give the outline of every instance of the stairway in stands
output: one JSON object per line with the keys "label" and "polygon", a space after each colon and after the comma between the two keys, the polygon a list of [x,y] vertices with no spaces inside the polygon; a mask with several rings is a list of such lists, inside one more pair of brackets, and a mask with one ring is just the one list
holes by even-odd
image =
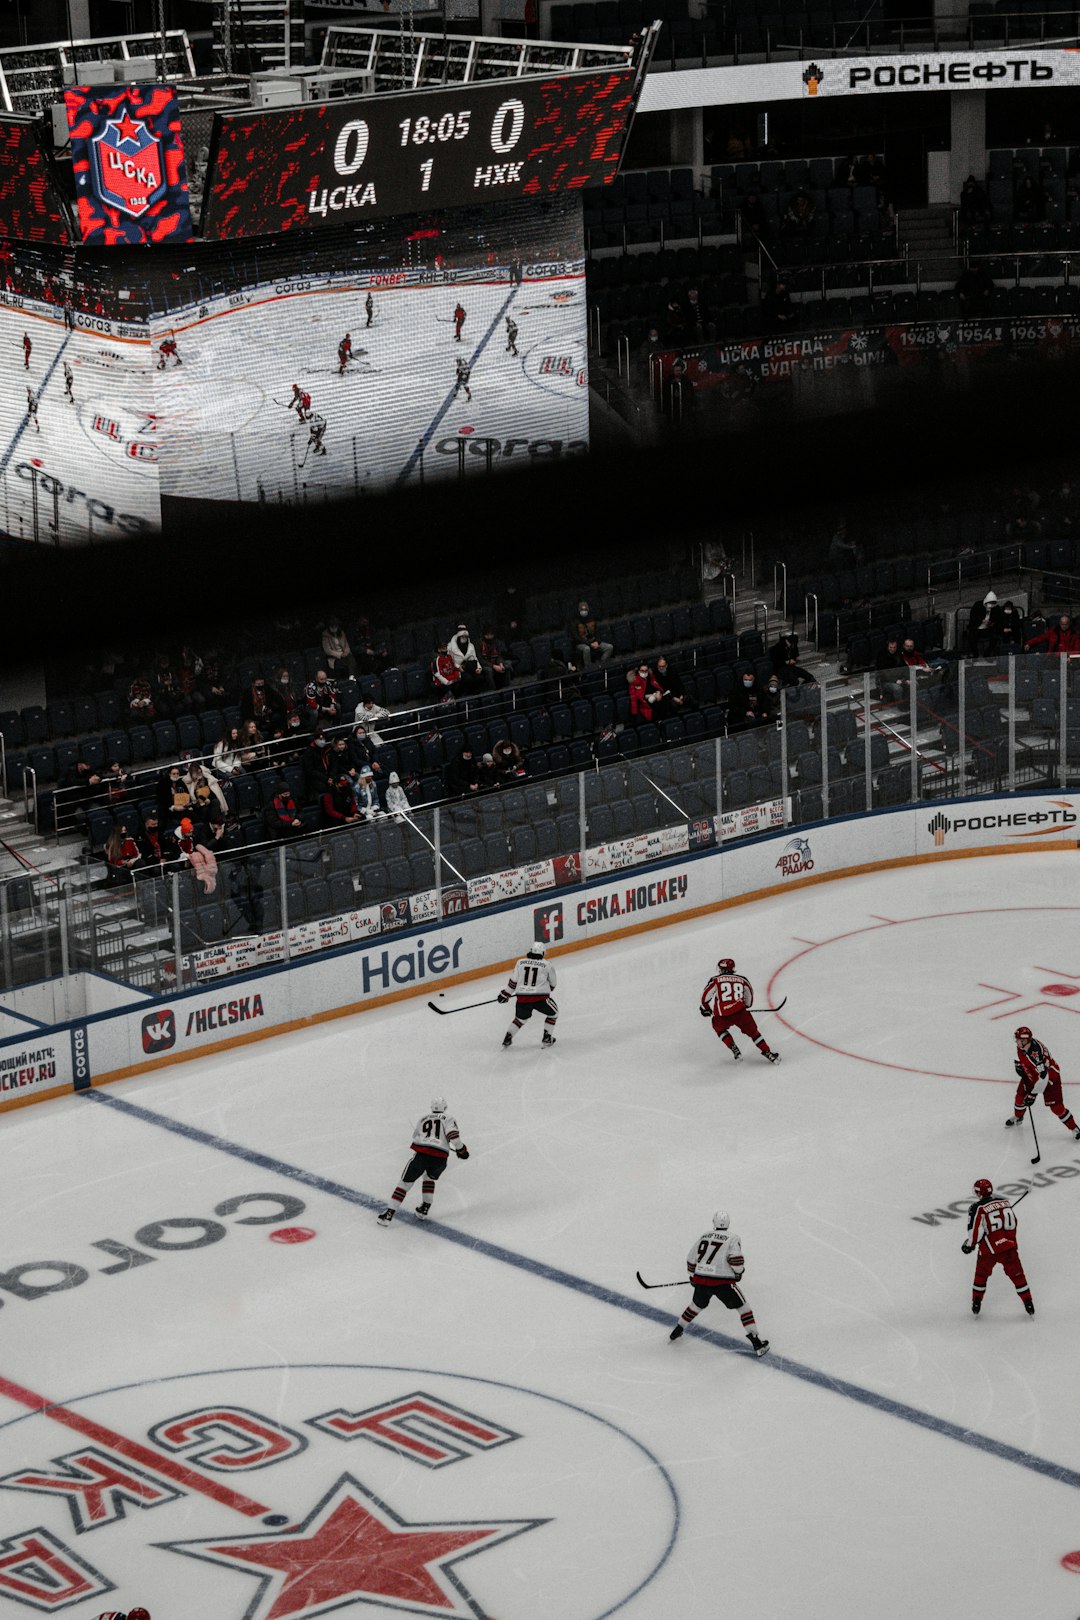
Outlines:
{"label": "stairway in stands", "polygon": [[953,205],[947,204],[902,211],[898,216],[898,240],[907,248],[910,260],[920,264],[922,284],[948,283],[954,285],[963,267],[962,260],[957,256],[953,236]]}

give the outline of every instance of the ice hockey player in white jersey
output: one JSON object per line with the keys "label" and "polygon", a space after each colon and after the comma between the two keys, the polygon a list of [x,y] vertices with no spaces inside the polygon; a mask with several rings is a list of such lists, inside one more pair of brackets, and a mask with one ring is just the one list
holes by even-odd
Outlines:
{"label": "ice hockey player in white jersey", "polygon": [[740,1289],[745,1263],[739,1236],[730,1230],[730,1217],[726,1211],[717,1211],[713,1216],[713,1225],[691,1248],[687,1257],[687,1267],[693,1286],[692,1299],[668,1337],[673,1341],[679,1339],[688,1325],[717,1297],[728,1309],[739,1309],[742,1326],[756,1355],[761,1357],[769,1350],[769,1342],[759,1337],[753,1312]]}
{"label": "ice hockey player in white jersey", "polygon": [[392,1222],[396,1209],[403,1204],[409,1187],[422,1177],[422,1201],[415,1212],[422,1219],[429,1215],[437,1181],[446,1167],[451,1151],[461,1160],[469,1159],[469,1150],[461,1140],[456,1120],[447,1113],[447,1101],[441,1097],[433,1100],[429,1112],[419,1119],[413,1132],[411,1144],[412,1156],[408,1162],[386,1208],[378,1217],[379,1223],[387,1227]]}
{"label": "ice hockey player in white jersey", "polygon": [[543,1012],[545,1025],[542,1046],[555,1045],[554,1027],[559,1013],[552,994],[556,985],[556,971],[546,960],[546,946],[538,941],[532,945],[527,954],[518,961],[512,971],[507,985],[497,998],[504,1005],[513,995],[515,999],[515,1012],[512,1022],[503,1039],[503,1047],[512,1046],[515,1032],[536,1012]]}

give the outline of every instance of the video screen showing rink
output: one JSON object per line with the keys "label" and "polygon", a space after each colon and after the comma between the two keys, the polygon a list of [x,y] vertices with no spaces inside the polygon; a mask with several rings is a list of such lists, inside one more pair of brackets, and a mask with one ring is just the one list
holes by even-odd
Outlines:
{"label": "video screen showing rink", "polygon": [[[3,1505],[0,1607],[5,1616],[59,1610],[76,1620],[144,1604],[154,1619],[313,1620],[317,1614],[444,1614],[474,1620],[667,1620],[667,1616],[752,1615],[778,1620],[1073,1620],[1080,1611],[1080,1409],[1077,1368],[1080,1141],[1040,1098],[1020,1130],[1006,1128],[1016,1093],[1014,1029],[1028,1025],[1059,1062],[1069,1110],[1080,1098],[1080,973],[1069,879],[1076,853],[1044,850],[1017,858],[969,858],[821,883],[581,950],[547,952],[557,974],[554,1048],[535,1015],[502,1047],[514,1006],[495,1004],[505,971],[182,1064],[5,1115],[8,1171],[0,1191],[0,1501]],[[739,1313],[715,1298],[675,1343],[668,1337],[690,1299],[685,1266],[722,1209],[747,1262],[740,1286],[769,1352],[755,1358]],[[974,1317],[967,1214],[983,1177],[1010,1206],[1035,1316],[999,1266]],[[697,1010],[703,987],[728,957],[748,979],[775,1067],[741,1034],[736,1062]],[[411,1156],[412,1132],[440,1098],[468,1160],[451,1156],[421,1221],[417,1180],[389,1223],[378,1223]],[[424,937],[454,953],[454,917]],[[522,953],[542,919],[520,907]]]}
{"label": "video screen showing rink", "polygon": [[6,533],[61,544],[95,541],[160,528],[163,498],[297,504],[352,497],[439,478],[474,477],[584,453],[588,447],[588,380],[581,202],[566,197],[401,219],[234,248],[219,244],[77,260],[74,269],[40,249],[13,275],[0,302],[0,504]]}

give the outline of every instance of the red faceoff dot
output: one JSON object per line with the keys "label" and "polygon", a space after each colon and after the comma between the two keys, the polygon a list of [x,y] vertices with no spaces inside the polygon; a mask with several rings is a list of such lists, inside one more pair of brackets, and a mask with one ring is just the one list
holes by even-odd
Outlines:
{"label": "red faceoff dot", "polygon": [[1067,997],[1080,994],[1080,985],[1057,983],[1059,984],[1048,984],[1041,987],[1040,994],[1061,997]]}
{"label": "red faceoff dot", "polygon": [[1080,1574],[1080,1551],[1072,1551],[1063,1556],[1060,1561],[1063,1567],[1071,1572]]}
{"label": "red faceoff dot", "polygon": [[278,1243],[293,1244],[305,1242],[314,1238],[316,1234],[314,1229],[306,1227],[283,1227],[269,1233],[270,1240]]}

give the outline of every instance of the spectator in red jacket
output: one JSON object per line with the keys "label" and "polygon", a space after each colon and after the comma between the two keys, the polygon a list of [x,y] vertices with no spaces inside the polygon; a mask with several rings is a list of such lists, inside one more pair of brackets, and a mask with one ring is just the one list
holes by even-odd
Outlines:
{"label": "spectator in red jacket", "polygon": [[273,795],[266,813],[266,822],[270,837],[294,837],[305,831],[294,796],[286,783],[282,781]]}
{"label": "spectator in red jacket", "polygon": [[1067,653],[1072,654],[1080,653],[1080,632],[1075,628],[1069,615],[1061,614],[1056,624],[1050,625],[1039,635],[1033,637],[1024,644],[1027,651],[1043,646],[1047,652],[1053,654]]}
{"label": "spectator in red jacket", "polygon": [[665,695],[664,688],[656,679],[648,663],[643,661],[628,677],[631,719],[636,722],[649,722],[655,719],[658,705],[662,703]]}
{"label": "spectator in red jacket", "polygon": [[320,799],[320,824],[325,827],[334,827],[357,821],[359,816],[349,777],[343,774],[333,782],[322,795]]}
{"label": "spectator in red jacket", "polygon": [[455,700],[455,690],[461,680],[461,672],[450,655],[444,641],[437,645],[429,668],[435,695],[440,701],[451,702]]}

